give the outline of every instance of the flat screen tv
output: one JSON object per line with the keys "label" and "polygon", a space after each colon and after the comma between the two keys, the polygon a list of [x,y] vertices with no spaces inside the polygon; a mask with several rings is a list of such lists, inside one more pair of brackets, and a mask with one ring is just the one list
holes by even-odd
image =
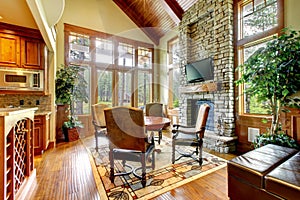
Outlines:
{"label": "flat screen tv", "polygon": [[214,70],[213,59],[210,57],[198,61],[186,64],[185,67],[186,78],[188,83],[203,82],[203,81],[212,80],[214,79]]}

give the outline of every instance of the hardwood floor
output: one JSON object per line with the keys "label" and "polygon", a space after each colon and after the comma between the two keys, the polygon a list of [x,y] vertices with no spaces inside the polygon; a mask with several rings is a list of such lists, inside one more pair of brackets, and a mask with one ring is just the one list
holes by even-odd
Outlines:
{"label": "hardwood floor", "polygon": [[[60,143],[53,149],[47,151],[41,156],[35,158],[35,165],[37,172],[36,181],[28,198],[30,200],[96,200],[100,199],[93,176],[88,154],[80,139],[79,141],[64,143]],[[224,168],[217,171],[180,187],[174,189],[153,199],[161,200],[184,199],[227,199],[227,169]],[[236,155],[228,154],[215,154],[226,159],[231,159]]]}
{"label": "hardwood floor", "polygon": [[180,187],[176,188],[153,199],[158,200],[193,200],[197,199],[206,200],[226,200],[228,199],[227,194],[227,168],[223,168],[213,173],[207,175],[201,178],[184,185]]}
{"label": "hardwood floor", "polygon": [[80,139],[78,141],[66,143],[61,143],[56,146],[56,148],[46,151],[42,156],[35,158],[35,163],[37,174],[36,182],[31,194],[27,199],[38,200],[96,200],[100,199],[95,183],[88,154]]}

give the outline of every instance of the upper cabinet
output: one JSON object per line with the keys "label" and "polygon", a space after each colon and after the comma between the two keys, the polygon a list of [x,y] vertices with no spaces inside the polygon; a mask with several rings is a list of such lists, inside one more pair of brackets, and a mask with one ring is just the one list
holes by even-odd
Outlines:
{"label": "upper cabinet", "polygon": [[23,27],[19,27],[17,26],[0,23],[0,67],[12,67],[16,68],[39,69],[44,69],[44,50],[45,44],[39,31],[40,30],[31,29]]}
{"label": "upper cabinet", "polygon": [[0,33],[0,65],[4,67],[20,67],[20,58],[21,60],[20,51],[20,37],[18,36],[7,34]]}
{"label": "upper cabinet", "polygon": [[44,43],[39,40],[35,39],[27,38],[21,38],[21,67],[35,69],[44,69],[43,62],[44,64],[43,58],[44,58],[43,54],[44,50]]}
{"label": "upper cabinet", "polygon": [[42,40],[32,38],[22,37],[10,34],[0,33],[0,67],[11,67],[35,69],[44,69],[43,63],[43,50],[45,45]]}
{"label": "upper cabinet", "polygon": [[[0,94],[5,93],[31,93],[44,95],[48,93],[48,68],[47,70],[48,59],[47,61],[48,51],[42,36],[39,30],[3,23],[0,22],[0,64],[2,82],[0,82]],[[17,72],[17,75],[12,75],[12,71]],[[7,71],[11,71],[8,75]],[[2,77],[5,77],[5,81]]]}

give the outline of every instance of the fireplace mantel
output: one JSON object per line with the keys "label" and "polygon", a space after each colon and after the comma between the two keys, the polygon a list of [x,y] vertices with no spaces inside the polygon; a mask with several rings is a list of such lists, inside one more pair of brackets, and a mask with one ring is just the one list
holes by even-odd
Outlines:
{"label": "fireplace mantel", "polygon": [[217,82],[210,82],[208,83],[203,83],[196,85],[187,86],[183,87],[180,88],[180,92],[183,93],[193,93],[206,92],[210,92],[217,91],[219,88],[219,83]]}

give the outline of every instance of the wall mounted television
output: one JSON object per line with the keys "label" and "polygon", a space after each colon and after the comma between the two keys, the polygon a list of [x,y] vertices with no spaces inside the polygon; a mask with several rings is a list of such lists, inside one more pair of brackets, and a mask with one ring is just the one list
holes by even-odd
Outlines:
{"label": "wall mounted television", "polygon": [[186,64],[185,67],[186,78],[188,83],[202,82],[215,79],[214,78],[214,68],[213,59],[210,57],[198,61]]}

